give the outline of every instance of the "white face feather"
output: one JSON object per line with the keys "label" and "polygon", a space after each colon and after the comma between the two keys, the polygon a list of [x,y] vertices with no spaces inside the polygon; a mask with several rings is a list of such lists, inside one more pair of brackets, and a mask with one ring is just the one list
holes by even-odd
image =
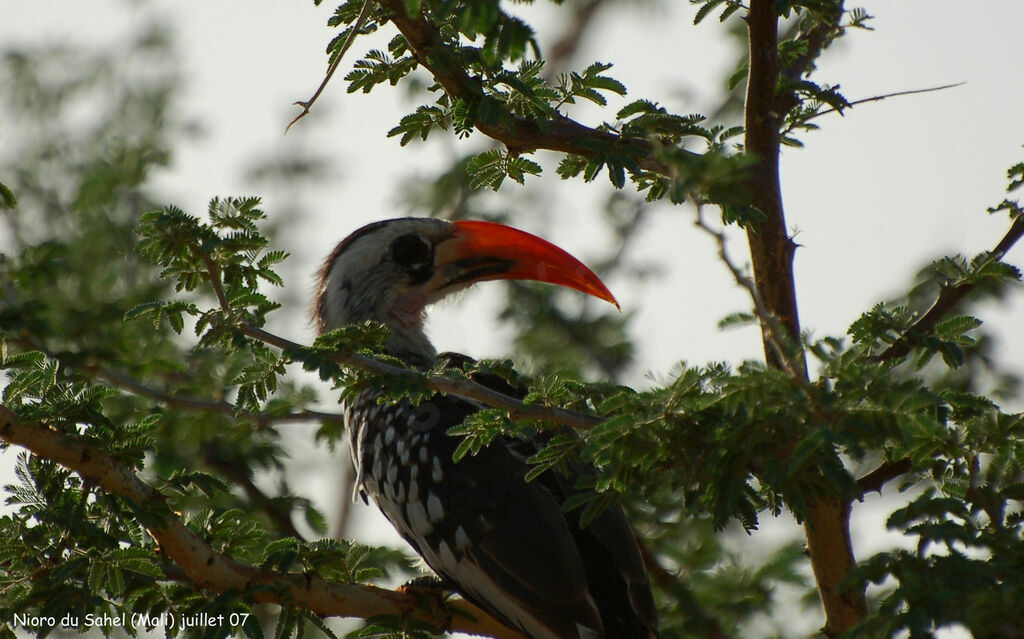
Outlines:
{"label": "white face feather", "polygon": [[454,227],[449,221],[423,218],[404,218],[372,224],[356,231],[338,246],[321,269],[313,317],[321,334],[348,324],[371,320],[382,322],[393,332],[389,348],[395,355],[433,361],[434,351],[423,331],[424,309],[436,299],[427,292],[426,279],[432,271],[433,263],[424,263],[422,271],[415,271],[395,260],[395,242],[404,237],[415,247],[417,238],[422,239],[425,256],[433,260],[433,247],[451,237]]}

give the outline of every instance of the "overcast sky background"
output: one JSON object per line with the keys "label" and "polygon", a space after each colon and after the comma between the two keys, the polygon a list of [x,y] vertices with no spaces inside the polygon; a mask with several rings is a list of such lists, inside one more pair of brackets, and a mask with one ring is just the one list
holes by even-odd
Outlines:
{"label": "overcast sky background", "polygon": [[[875,15],[874,32],[856,31],[822,58],[816,81],[840,84],[848,100],[965,81],[964,86],[929,94],[888,99],[817,119],[822,131],[801,136],[807,148],[784,150],[782,169],[787,219],[800,245],[795,262],[802,323],[817,335],[841,335],[861,311],[904,290],[924,263],[946,253],[974,254],[993,247],[1007,229],[1007,217],[984,212],[1004,197],[1006,168],[1024,159],[1024,92],[1018,47],[1024,4],[1018,0],[991,0],[979,6],[948,0],[856,3]],[[411,175],[431,175],[453,158],[487,146],[479,133],[461,141],[435,134],[436,141],[402,147],[384,134],[417,105],[400,90],[380,86],[371,94],[345,94],[344,67],[309,116],[284,136],[296,100],[310,96],[327,66],[323,48],[335,33],[324,25],[335,6],[265,0],[32,2],[0,0],[0,49],[57,40],[109,47],[154,20],[168,26],[177,39],[185,81],[182,105],[185,115],[201,123],[203,134],[178,148],[172,167],[153,176],[156,198],[200,215],[213,195],[262,194],[270,218],[299,199],[318,213],[280,236],[291,257],[288,285],[299,300],[307,297],[317,263],[350,231],[370,221],[405,214],[397,200],[397,184]],[[662,264],[664,275],[642,283],[607,281],[625,310],[636,313],[637,366],[628,382],[644,386],[647,374],[665,375],[678,360],[735,362],[760,357],[760,336],[754,328],[721,332],[715,326],[723,315],[750,307],[744,293],[733,284],[710,239],[692,228],[692,208],[658,206],[627,259]],[[733,50],[714,17],[694,29],[693,8],[681,0],[663,8],[612,7],[604,11],[578,55],[577,69],[597,59],[615,64],[610,72],[631,90],[605,113],[583,107],[569,114],[595,126],[627,102],[644,96],[680,113],[704,112],[717,106],[721,80],[734,62]],[[558,179],[549,154],[539,154],[548,169],[541,178],[528,179],[525,189],[538,208],[520,224],[585,259],[604,238],[587,231],[607,191]],[[479,357],[503,355],[507,344],[492,320],[500,289],[482,286],[434,312],[430,326],[438,350],[456,350]],[[334,179],[300,193],[247,180],[245,170],[254,158],[307,150],[329,155]],[[312,445],[309,429],[296,428],[291,479],[294,490],[325,496],[319,506],[331,514],[336,502],[321,482],[346,461]],[[1019,371],[1024,360],[1024,296],[1024,291],[983,308],[980,315],[998,336],[1000,362]],[[887,512],[871,501],[859,507],[853,536],[861,559],[893,540],[882,533]],[[514,5],[537,30],[542,46],[563,33],[563,18],[557,7]],[[275,327],[289,337],[307,343],[313,336],[303,306],[280,312],[287,320]],[[777,541],[797,531],[789,522],[765,522],[763,538]],[[384,44],[394,33],[386,27],[383,34],[357,41],[348,58]],[[376,524],[359,535],[371,543],[398,543],[387,528]],[[749,261],[742,235],[734,233],[730,248],[736,262]],[[0,481],[7,482],[15,450],[0,459]],[[811,618],[786,631],[813,631],[821,621]],[[1016,246],[1007,261],[1024,265],[1024,247]],[[1020,399],[1008,410],[1024,409]]]}

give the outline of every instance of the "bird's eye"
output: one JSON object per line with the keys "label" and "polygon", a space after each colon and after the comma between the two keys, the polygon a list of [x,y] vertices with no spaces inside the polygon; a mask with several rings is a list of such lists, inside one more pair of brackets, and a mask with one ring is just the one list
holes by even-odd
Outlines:
{"label": "bird's eye", "polygon": [[391,244],[389,251],[390,258],[398,265],[414,270],[422,270],[430,265],[432,258],[432,252],[430,244],[421,236],[413,232],[396,238]]}

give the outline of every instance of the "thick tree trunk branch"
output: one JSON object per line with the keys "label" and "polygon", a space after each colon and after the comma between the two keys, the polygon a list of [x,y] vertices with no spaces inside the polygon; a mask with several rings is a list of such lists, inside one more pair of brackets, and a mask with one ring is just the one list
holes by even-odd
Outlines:
{"label": "thick tree trunk branch", "polygon": [[[752,204],[764,214],[764,218],[748,226],[747,235],[751,252],[755,283],[762,299],[770,312],[781,321],[793,340],[799,340],[800,326],[792,262],[796,246],[787,234],[779,177],[780,123],[788,107],[776,91],[782,70],[778,54],[777,18],[772,0],[752,0],[747,18],[750,62],[745,121],[746,130],[745,149],[759,160],[752,168],[748,184]],[[849,530],[850,502],[842,499],[824,499],[808,506],[804,527],[809,556],[826,614],[825,633],[829,636],[838,636],[861,621],[867,614],[866,600],[862,590],[839,591],[839,584],[855,565]],[[772,366],[781,368],[785,364],[772,348],[768,326],[763,326],[763,333],[766,361]],[[807,376],[806,363],[801,359],[799,375]]]}
{"label": "thick tree trunk branch", "polygon": [[[776,93],[779,71],[777,24],[772,2],[752,2],[748,18],[750,67],[745,110],[745,149],[759,160],[750,170],[748,185],[752,203],[766,218],[747,226],[747,235],[750,248],[755,282],[760,295],[766,306],[782,323],[794,338],[799,335],[800,327],[792,264],[795,246],[787,233],[779,177],[780,123],[783,116]],[[781,364],[770,345],[769,327],[765,326],[763,332],[765,351],[770,365],[781,368]],[[806,367],[802,364],[802,374],[806,376]]]}
{"label": "thick tree trunk branch", "polygon": [[296,606],[322,616],[368,617],[390,615],[420,620],[438,627],[449,626],[450,630],[507,639],[523,639],[522,635],[509,629],[465,600],[448,601],[447,612],[451,614],[450,624],[429,611],[416,595],[399,591],[391,591],[367,585],[329,584],[314,573],[292,574],[262,569],[237,561],[218,552],[188,528],[166,504],[164,496],[140,480],[128,466],[76,437],[39,424],[21,424],[14,413],[0,405],[0,440],[23,447],[37,455],[62,465],[106,490],[138,506],[137,511],[155,513],[142,521],[159,545],[159,551],[173,562],[194,585],[215,592],[238,592],[257,602],[269,602],[287,606]]}

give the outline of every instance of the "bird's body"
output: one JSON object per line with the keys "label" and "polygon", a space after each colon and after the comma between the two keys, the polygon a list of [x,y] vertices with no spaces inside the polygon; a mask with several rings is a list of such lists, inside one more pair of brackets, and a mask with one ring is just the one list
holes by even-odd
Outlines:
{"label": "bird's body", "polygon": [[[573,490],[576,478],[550,472],[526,483],[527,458],[539,450],[542,440],[504,437],[456,464],[452,458],[459,441],[447,431],[483,407],[459,397],[437,394],[413,407],[407,400],[389,404],[379,402],[380,390],[367,388],[345,407],[358,491],[374,500],[387,518],[433,570],[469,599],[509,626],[534,639],[650,639],[657,636],[655,612],[647,577],[633,533],[620,509],[610,508],[584,528],[575,514],[562,512],[561,505]],[[387,350],[414,366],[431,367],[437,358],[422,329],[423,307],[447,293],[482,279],[530,275],[511,263],[520,247],[505,245],[540,240],[514,230],[495,242],[506,227],[484,223],[450,223],[437,220],[399,219],[364,227],[342,242],[324,265],[314,313],[321,331],[368,319],[384,322],[392,331]],[[563,252],[545,243],[528,247],[532,268],[544,271],[529,278],[561,283],[612,299],[593,274],[573,272]],[[497,377],[485,376],[476,380],[508,395],[522,392]],[[470,358],[444,353],[444,365],[461,368]],[[571,470],[578,476],[592,471],[581,466]]]}

